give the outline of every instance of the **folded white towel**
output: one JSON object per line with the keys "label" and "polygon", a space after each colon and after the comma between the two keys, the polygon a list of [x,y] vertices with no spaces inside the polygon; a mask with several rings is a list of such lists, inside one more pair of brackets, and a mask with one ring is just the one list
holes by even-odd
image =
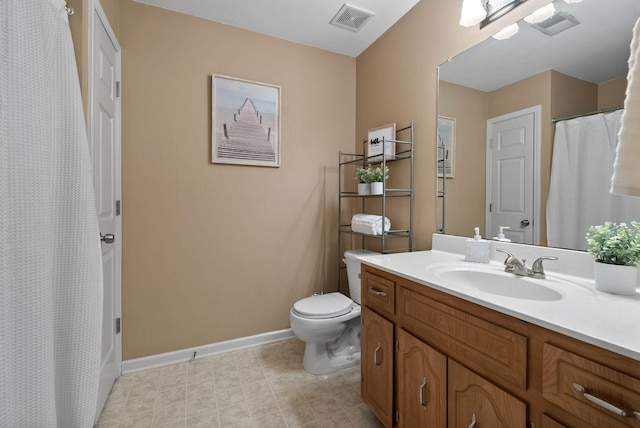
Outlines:
{"label": "folded white towel", "polygon": [[[382,230],[383,220],[382,216],[362,214],[357,214],[352,217],[351,226],[353,232],[374,235],[382,235]],[[384,230],[388,232],[390,230],[391,224],[389,219],[385,217],[384,220]]]}
{"label": "folded white towel", "polygon": [[638,166],[640,162],[640,47],[640,18],[635,25],[630,49],[629,66],[626,94],[624,109],[614,165],[614,171],[611,181],[611,193],[632,196],[640,196],[640,170]]}

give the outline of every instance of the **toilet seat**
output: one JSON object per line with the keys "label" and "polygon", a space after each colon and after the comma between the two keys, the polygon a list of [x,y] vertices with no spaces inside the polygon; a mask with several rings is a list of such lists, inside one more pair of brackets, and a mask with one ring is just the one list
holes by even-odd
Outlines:
{"label": "toilet seat", "polygon": [[329,294],[315,295],[300,300],[295,303],[293,307],[294,311],[299,315],[306,318],[316,319],[331,318],[337,317],[348,313],[352,311],[354,302],[349,298],[338,292],[328,293]]}

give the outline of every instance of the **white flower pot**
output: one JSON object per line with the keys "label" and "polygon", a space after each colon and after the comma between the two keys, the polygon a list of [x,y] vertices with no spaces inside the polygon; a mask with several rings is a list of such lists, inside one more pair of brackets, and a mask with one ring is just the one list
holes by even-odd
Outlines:
{"label": "white flower pot", "polygon": [[371,188],[371,194],[374,195],[379,195],[383,194],[383,183],[381,182],[372,182],[371,184],[370,182]]}
{"label": "white flower pot", "polygon": [[634,266],[615,265],[595,262],[595,289],[610,293],[624,295],[635,295],[638,284],[638,268]]}
{"label": "white flower pot", "polygon": [[358,183],[358,194],[361,195],[369,195],[371,194],[370,187],[370,183]]}

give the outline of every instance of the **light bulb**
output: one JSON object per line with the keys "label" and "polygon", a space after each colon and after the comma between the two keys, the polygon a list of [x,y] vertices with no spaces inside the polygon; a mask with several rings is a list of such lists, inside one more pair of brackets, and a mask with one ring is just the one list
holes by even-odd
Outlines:
{"label": "light bulb", "polygon": [[539,23],[553,16],[555,12],[555,6],[551,3],[535,11],[531,14],[524,18],[525,21],[531,24]]}
{"label": "light bulb", "polygon": [[484,8],[481,0],[463,0],[462,9],[460,20],[460,25],[464,27],[470,27],[478,24],[486,17],[486,12]]}
{"label": "light bulb", "polygon": [[489,0],[489,4],[496,9],[500,9],[506,5],[511,3],[514,1],[512,0]]}
{"label": "light bulb", "polygon": [[507,39],[511,37],[516,34],[519,30],[519,27],[517,23],[512,24],[506,27],[502,30],[492,36],[494,39],[501,40]]}

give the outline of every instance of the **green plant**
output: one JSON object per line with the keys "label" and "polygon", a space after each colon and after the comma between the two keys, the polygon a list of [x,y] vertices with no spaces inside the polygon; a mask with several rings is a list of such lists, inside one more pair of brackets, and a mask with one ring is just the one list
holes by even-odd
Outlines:
{"label": "green plant", "polygon": [[628,225],[625,223],[617,223],[607,222],[603,225],[593,226],[590,227],[586,237],[589,247],[589,253],[595,256],[595,261],[603,263],[617,265],[636,266],[640,261],[640,223],[633,221]]}
{"label": "green plant", "polygon": [[379,166],[371,170],[371,182],[382,182],[388,179],[389,177],[389,168],[385,166],[384,174],[382,167]]}
{"label": "green plant", "polygon": [[371,167],[371,165],[369,165],[365,168],[357,168],[356,171],[356,175],[355,179],[360,183],[369,183],[373,181],[373,173]]}

